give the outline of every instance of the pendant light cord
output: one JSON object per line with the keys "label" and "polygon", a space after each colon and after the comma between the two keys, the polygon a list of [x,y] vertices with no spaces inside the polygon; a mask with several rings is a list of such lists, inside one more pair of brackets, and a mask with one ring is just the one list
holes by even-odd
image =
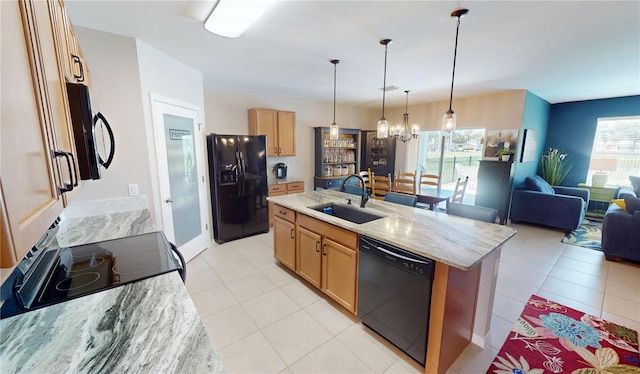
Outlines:
{"label": "pendant light cord", "polygon": [[383,89],[383,96],[382,111],[382,115],[381,120],[385,120],[384,114],[385,104],[386,83],[386,79],[387,59],[387,50],[388,44],[389,43],[385,44],[385,52],[384,69],[383,86],[382,91]]}
{"label": "pendant light cord", "polygon": [[456,60],[457,53],[458,37],[460,22],[460,16],[458,16],[456,31],[455,45],[454,48],[454,57],[453,62],[452,77],[450,95],[450,101],[449,112],[452,112],[452,102],[454,83],[455,72]]}
{"label": "pendant light cord", "polygon": [[336,116],[336,72],[337,62],[335,62],[334,65],[334,109],[333,124],[337,123],[336,122],[335,120]]}

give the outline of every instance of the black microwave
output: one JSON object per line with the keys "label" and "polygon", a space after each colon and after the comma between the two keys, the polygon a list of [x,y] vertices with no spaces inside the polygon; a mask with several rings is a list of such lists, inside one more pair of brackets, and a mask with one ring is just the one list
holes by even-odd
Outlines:
{"label": "black microwave", "polygon": [[[110,165],[113,159],[115,148],[115,141],[113,132],[106,118],[99,112],[93,115],[91,108],[89,89],[86,85],[78,83],[67,83],[66,85],[71,117],[80,176],[81,180],[96,179],[101,179],[101,167],[107,169]],[[98,127],[107,131],[109,147],[108,154],[105,160],[102,158],[98,149],[98,140],[96,130]],[[104,140],[104,135],[102,130],[101,132],[102,138]],[[106,140],[103,144],[106,148]]]}

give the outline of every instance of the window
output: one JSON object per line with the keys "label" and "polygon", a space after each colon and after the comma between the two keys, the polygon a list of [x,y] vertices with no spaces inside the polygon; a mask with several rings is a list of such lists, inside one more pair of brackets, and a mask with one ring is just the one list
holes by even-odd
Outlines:
{"label": "window", "polygon": [[626,186],[630,185],[629,175],[640,175],[640,116],[630,116],[632,117],[599,118],[597,126],[587,179],[593,185],[613,185]]}

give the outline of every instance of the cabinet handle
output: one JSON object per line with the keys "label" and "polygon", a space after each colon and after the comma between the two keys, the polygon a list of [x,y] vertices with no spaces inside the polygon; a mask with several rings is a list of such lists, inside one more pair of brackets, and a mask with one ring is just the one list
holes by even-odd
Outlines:
{"label": "cabinet handle", "polygon": [[278,153],[279,155],[282,151],[281,152],[281,147],[278,147]]}
{"label": "cabinet handle", "polygon": [[294,233],[294,229],[291,229],[290,232],[290,237],[291,239],[295,239]]}
{"label": "cabinet handle", "polygon": [[326,250],[326,246],[328,245],[324,244],[323,247],[323,253],[321,253],[325,256],[327,255]]}
{"label": "cabinet handle", "polygon": [[72,60],[79,65],[80,73],[80,75],[76,75],[74,72],[74,78],[75,78],[77,82],[84,82],[84,75],[83,64],[79,57],[80,56],[74,55],[76,54],[71,54]]}
{"label": "cabinet handle", "polygon": [[276,153],[277,155],[278,151],[278,147],[274,147],[274,153]]}
{"label": "cabinet handle", "polygon": [[73,182],[73,172],[71,162],[69,157],[70,153],[64,152],[65,151],[53,150],[53,158],[64,157],[66,160],[69,172],[70,183],[63,182],[63,186],[58,186],[58,195],[62,195],[63,193],[72,191],[74,187]]}
{"label": "cabinet handle", "polygon": [[279,211],[279,214],[285,215],[288,213],[285,211]]}
{"label": "cabinet handle", "polygon": [[315,249],[316,253],[319,253],[320,252],[319,247],[320,242],[318,241],[316,241]]}

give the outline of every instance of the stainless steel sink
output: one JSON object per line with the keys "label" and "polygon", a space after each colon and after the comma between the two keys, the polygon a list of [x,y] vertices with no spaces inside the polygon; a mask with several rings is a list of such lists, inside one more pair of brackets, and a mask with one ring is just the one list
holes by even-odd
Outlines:
{"label": "stainless steel sink", "polygon": [[384,217],[364,211],[364,208],[358,208],[353,206],[341,204],[329,203],[310,207],[308,208],[318,211],[358,224],[364,223],[379,219]]}

